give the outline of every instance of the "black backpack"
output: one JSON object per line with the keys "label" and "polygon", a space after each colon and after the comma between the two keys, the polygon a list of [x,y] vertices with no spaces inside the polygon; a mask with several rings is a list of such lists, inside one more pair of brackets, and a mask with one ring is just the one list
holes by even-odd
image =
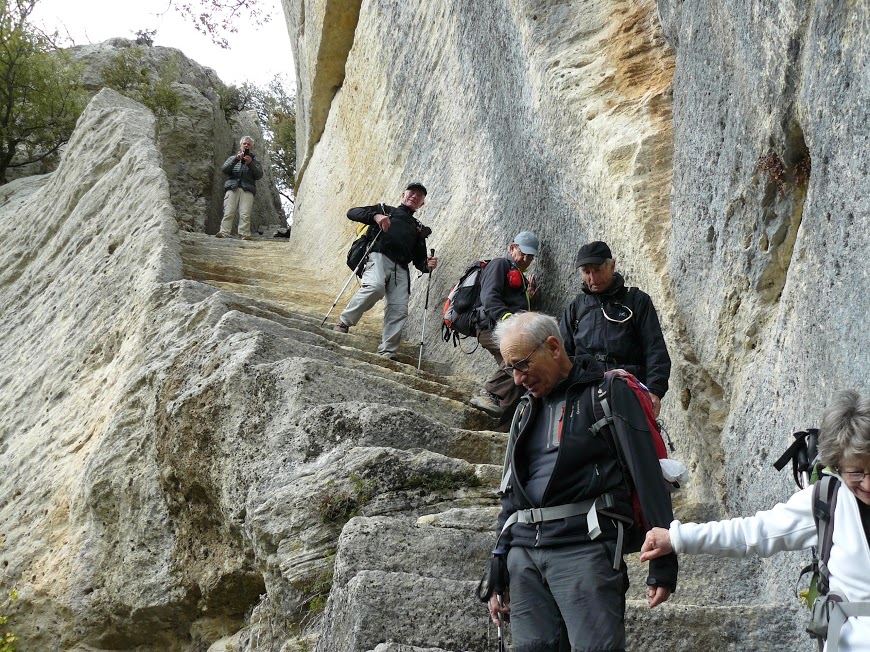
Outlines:
{"label": "black backpack", "polygon": [[478,260],[469,265],[449,293],[443,308],[442,337],[445,342],[450,342],[451,338],[455,347],[462,336],[477,336],[480,318],[480,298],[482,271],[491,260]]}
{"label": "black backpack", "polygon": [[347,255],[347,265],[358,277],[362,276],[363,270],[371,244],[380,232],[380,229],[367,226],[360,235],[351,245]]}

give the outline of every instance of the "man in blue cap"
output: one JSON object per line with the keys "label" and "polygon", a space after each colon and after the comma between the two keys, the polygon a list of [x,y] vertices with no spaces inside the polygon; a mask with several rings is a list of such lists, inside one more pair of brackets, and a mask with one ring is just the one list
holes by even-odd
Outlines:
{"label": "man in blue cap", "polygon": [[493,340],[492,331],[496,325],[513,314],[530,311],[531,302],[537,292],[533,275],[527,278],[524,274],[539,252],[540,244],[538,237],[530,231],[521,231],[508,247],[508,256],[491,260],[482,271],[478,328],[478,342],[493,355],[498,366],[497,370],[491,374],[484,384],[480,395],[473,398],[469,403],[496,419],[506,415],[509,419],[523,392],[523,388],[513,383],[513,375],[504,371],[505,363],[498,346]]}

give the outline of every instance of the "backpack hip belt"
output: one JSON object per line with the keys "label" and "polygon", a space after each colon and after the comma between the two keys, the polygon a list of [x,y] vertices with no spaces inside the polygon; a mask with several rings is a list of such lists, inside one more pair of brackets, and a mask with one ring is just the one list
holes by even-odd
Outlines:
{"label": "backpack hip belt", "polygon": [[600,536],[602,532],[598,516],[599,514],[609,517],[615,522],[617,529],[617,542],[613,566],[614,570],[619,570],[624,539],[625,523],[632,523],[631,519],[611,511],[615,504],[612,494],[607,493],[601,495],[596,498],[574,503],[548,507],[533,508],[515,511],[506,521],[502,528],[499,538],[515,523],[530,524],[536,524],[578,516],[586,514],[587,529],[590,540],[594,540]]}
{"label": "backpack hip belt", "polygon": [[827,640],[827,652],[838,652],[840,631],[846,620],[851,617],[870,617],[870,602],[850,602],[843,596],[834,592],[829,593],[816,599],[813,605],[811,620],[806,632],[818,640],[820,651],[824,649],[825,640]]}

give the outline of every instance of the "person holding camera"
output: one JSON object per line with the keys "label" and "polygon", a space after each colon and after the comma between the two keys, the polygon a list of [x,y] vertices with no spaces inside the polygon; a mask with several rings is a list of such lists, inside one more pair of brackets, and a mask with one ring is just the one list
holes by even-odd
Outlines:
{"label": "person holding camera", "polygon": [[219,238],[230,237],[235,215],[239,213],[239,224],[238,231],[244,240],[251,240],[251,216],[256,188],[256,183],[263,175],[263,171],[260,161],[256,159],[253,150],[253,138],[246,136],[239,141],[240,148],[238,153],[229,157],[222,166],[221,170],[224,175],[228,177],[224,185],[225,192],[224,201],[224,213],[220,228],[215,237]]}

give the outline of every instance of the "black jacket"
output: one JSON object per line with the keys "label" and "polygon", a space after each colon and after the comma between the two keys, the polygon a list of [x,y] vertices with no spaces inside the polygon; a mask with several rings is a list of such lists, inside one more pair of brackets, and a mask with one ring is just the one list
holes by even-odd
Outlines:
{"label": "black jacket", "polygon": [[[528,295],[528,282],[524,275],[520,272],[513,260],[509,258],[497,258],[490,261],[483,270],[481,276],[480,305],[482,314],[479,324],[480,329],[491,329],[508,313],[513,314],[530,310],[530,301]],[[509,283],[509,274],[514,269],[520,284],[516,287],[511,287]]]}
{"label": "black jacket", "polygon": [[[605,292],[594,294],[583,284],[581,293],[565,308],[560,324],[560,329],[568,355],[573,357],[583,354],[593,355],[609,369],[623,368],[634,375],[649,388],[652,393],[662,398],[668,390],[671,362],[657,315],[650,296],[635,287],[627,288],[621,274],[615,273],[613,285]],[[617,323],[629,316],[626,306],[631,312],[631,317],[622,323]],[[610,316],[611,320],[606,319],[602,309]]]}
{"label": "black jacket", "polygon": [[245,164],[243,160],[238,160],[234,154],[226,160],[221,169],[223,174],[229,177],[225,182],[224,187],[225,191],[235,189],[239,187],[248,192],[256,194],[256,181],[263,177],[263,171],[260,161],[252,155],[252,160],[250,164]]}
{"label": "black jacket", "polygon": [[[518,410],[526,409],[513,428],[508,448],[508,456],[511,472],[509,484],[502,497],[502,510],[499,516],[499,530],[514,511],[536,507],[550,507],[578,502],[610,493],[616,502],[613,511],[633,520],[633,509],[627,482],[634,482],[650,527],[668,527],[673,518],[672,507],[641,405],[624,382],[614,382],[610,401],[614,414],[628,422],[642,444],[627,453],[632,457],[627,467],[633,469],[633,479],[626,480],[616,453],[616,445],[606,429],[594,435],[589,428],[596,420],[593,409],[593,395],[603,380],[603,370],[591,356],[581,356],[575,362],[569,377],[560,443],[555,466],[540,505],[533,505],[524,490],[530,464],[525,440],[537,418],[545,414],[549,405],[548,396],[537,400],[526,394]],[[501,547],[550,547],[589,542],[586,515],[534,524],[515,523],[500,539]],[[651,561],[649,584],[658,584],[674,590],[677,578],[677,555],[670,554]],[[612,519],[600,515],[601,534],[596,540],[616,540],[618,529]]]}
{"label": "black jacket", "polygon": [[346,213],[350,220],[366,224],[371,226],[370,233],[375,234],[380,229],[373,217],[378,214],[388,214],[391,219],[391,226],[387,232],[381,232],[370,251],[383,254],[395,263],[407,267],[410,262],[422,273],[429,273],[427,261],[426,237],[431,234],[431,229],[422,225],[414,216],[414,212],[404,205],[397,207],[380,204],[377,205],[353,208]]}

